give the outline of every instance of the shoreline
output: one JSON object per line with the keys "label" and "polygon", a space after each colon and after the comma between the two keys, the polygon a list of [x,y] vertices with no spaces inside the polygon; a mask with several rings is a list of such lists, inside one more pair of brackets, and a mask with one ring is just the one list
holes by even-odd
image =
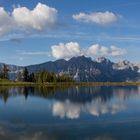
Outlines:
{"label": "shoreline", "polygon": [[57,83],[40,83],[24,82],[19,82],[6,80],[2,81],[4,80],[0,80],[0,86],[37,86],[50,87],[59,86],[57,87],[62,86],[140,86],[140,82],[66,82],[62,83],[64,82],[60,83],[59,82]]}

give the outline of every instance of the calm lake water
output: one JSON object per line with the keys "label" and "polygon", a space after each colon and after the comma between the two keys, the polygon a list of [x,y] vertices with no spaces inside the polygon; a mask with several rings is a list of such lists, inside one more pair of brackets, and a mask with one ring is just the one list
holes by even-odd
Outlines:
{"label": "calm lake water", "polygon": [[64,88],[51,88],[15,87],[10,88],[4,87],[0,87],[0,140],[133,140],[140,140],[140,87],[134,86],[118,87],[120,86],[112,87],[114,86],[104,87],[96,87],[92,86],[86,87],[80,87],[76,87]]}

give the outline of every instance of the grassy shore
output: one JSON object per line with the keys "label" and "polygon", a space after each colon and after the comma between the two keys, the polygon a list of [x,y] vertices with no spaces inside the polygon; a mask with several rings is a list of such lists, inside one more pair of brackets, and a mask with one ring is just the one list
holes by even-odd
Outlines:
{"label": "grassy shore", "polygon": [[13,81],[0,79],[0,86],[32,86],[37,85],[37,84],[29,82],[25,82]]}
{"label": "grassy shore", "polygon": [[38,85],[45,86],[140,86],[140,82],[73,82],[71,83],[48,83],[40,84]]}
{"label": "grassy shore", "polygon": [[140,84],[140,82],[73,82],[57,83],[38,83],[24,82],[12,81],[8,80],[4,80],[0,79],[0,86],[44,86],[48,87],[55,86],[128,86],[132,85],[135,86],[139,86]]}

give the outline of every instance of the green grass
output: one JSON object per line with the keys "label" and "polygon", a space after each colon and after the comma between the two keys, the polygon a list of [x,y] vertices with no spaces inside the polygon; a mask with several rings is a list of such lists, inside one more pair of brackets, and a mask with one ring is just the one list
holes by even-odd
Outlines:
{"label": "green grass", "polygon": [[70,82],[66,83],[45,83],[47,84],[43,83],[45,84],[41,84],[39,85],[46,86],[140,86],[140,82]]}
{"label": "green grass", "polygon": [[26,82],[12,81],[4,79],[0,79],[0,86],[28,86],[37,85],[35,83],[27,82]]}
{"label": "green grass", "polygon": [[12,81],[4,79],[0,79],[0,86],[44,86],[48,87],[55,86],[127,86],[131,85],[138,86],[140,85],[140,82],[72,82],[56,83],[36,83],[26,82]]}

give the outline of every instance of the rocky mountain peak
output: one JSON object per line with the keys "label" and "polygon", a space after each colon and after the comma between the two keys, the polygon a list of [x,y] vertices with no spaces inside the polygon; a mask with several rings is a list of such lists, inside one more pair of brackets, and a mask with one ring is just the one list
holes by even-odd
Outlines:
{"label": "rocky mountain peak", "polygon": [[[60,60],[46,62],[41,64],[27,66],[29,73],[33,72],[36,73],[43,70],[46,70],[50,72],[54,72],[57,74],[67,74],[69,75],[78,81],[85,81],[92,82],[96,81],[97,82],[114,81],[116,82],[117,81],[121,82],[122,81],[132,81],[139,80],[140,78],[140,67],[135,64],[135,65],[132,63],[126,60],[116,63],[112,62],[108,59],[104,57],[102,57],[98,58],[93,61],[91,58],[83,56],[77,56],[79,57],[74,57],[69,60],[60,59]],[[24,67],[15,66],[13,65],[9,65],[8,67],[10,70],[9,75],[12,75],[9,77],[13,77],[10,79],[14,79],[16,76],[19,69],[23,69]],[[2,65],[0,65],[0,69],[2,69]]]}

